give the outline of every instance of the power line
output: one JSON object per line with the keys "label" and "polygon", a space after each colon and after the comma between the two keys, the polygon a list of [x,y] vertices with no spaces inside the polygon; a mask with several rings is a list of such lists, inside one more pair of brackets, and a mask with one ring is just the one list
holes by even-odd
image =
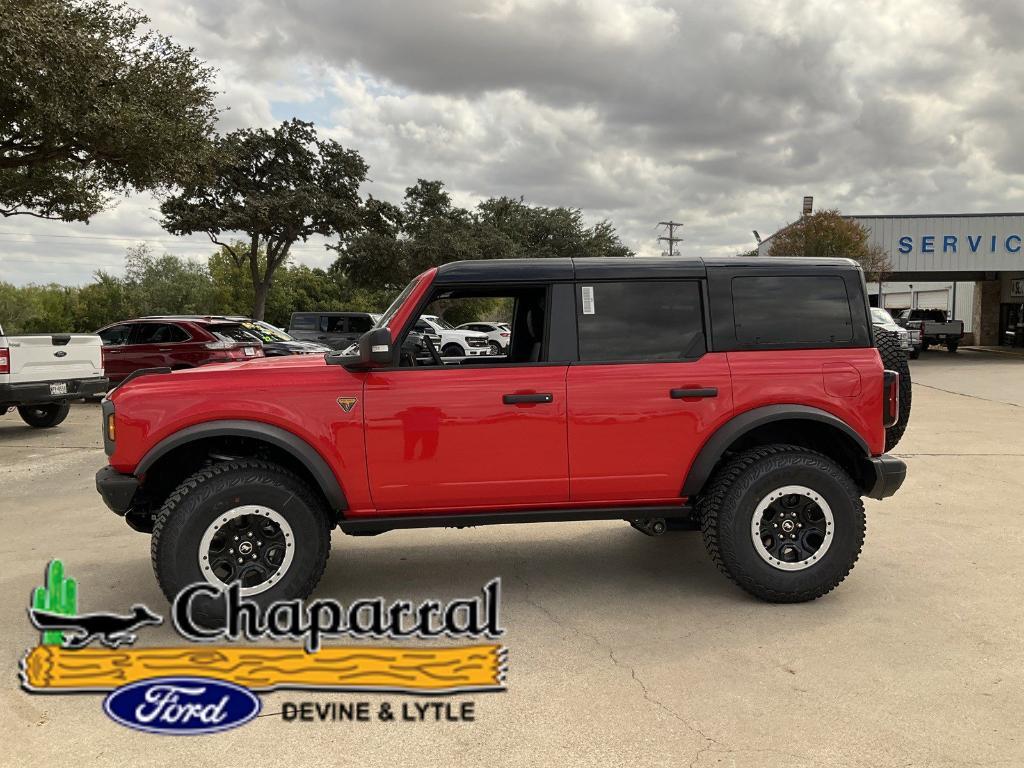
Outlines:
{"label": "power line", "polygon": [[669,245],[669,256],[673,256],[675,252],[674,244],[683,242],[683,237],[675,237],[675,232],[676,228],[682,228],[683,224],[670,220],[658,222],[659,226],[666,227],[668,231],[668,236],[661,236],[656,239],[660,242],[665,240]]}

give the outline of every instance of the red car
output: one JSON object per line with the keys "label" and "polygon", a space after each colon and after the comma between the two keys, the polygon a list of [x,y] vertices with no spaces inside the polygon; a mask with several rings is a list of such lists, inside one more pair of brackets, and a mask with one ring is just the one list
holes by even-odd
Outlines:
{"label": "red car", "polygon": [[[260,604],[309,595],[325,568],[333,527],[352,535],[378,534],[392,529],[547,521],[623,519],[648,535],[699,526],[712,560],[738,585],[766,601],[793,602],[815,599],[836,587],[853,568],[865,536],[864,496],[881,499],[895,493],[905,478],[906,464],[885,453],[886,428],[899,418],[899,375],[884,369],[874,339],[861,269],[846,259],[592,259],[584,258],[457,262],[429,270],[411,282],[351,355],[306,356],[140,377],[114,391],[103,404],[107,465],[97,474],[97,487],[108,506],[138,530],[149,532],[158,583],[169,598],[193,582],[206,581],[215,592],[231,587]],[[513,317],[507,354],[444,361],[432,347],[426,360],[400,353],[403,342],[423,312],[454,311],[460,301],[487,311],[501,301]]]}
{"label": "red car", "polygon": [[263,357],[262,344],[237,322],[215,317],[163,317],[147,317],[115,323],[97,331],[103,343],[102,349],[104,369],[111,382],[118,382],[137,370],[149,368],[165,368],[179,370],[216,362],[234,362]]}

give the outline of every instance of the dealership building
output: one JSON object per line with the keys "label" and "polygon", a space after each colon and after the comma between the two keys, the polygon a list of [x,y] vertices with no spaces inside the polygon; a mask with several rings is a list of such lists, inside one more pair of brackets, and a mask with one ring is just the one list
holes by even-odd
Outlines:
{"label": "dealership building", "polygon": [[[963,320],[967,344],[1024,346],[1024,213],[975,214],[868,215],[848,217],[870,230],[869,244],[879,246],[889,254],[894,269],[882,285],[868,283],[871,303],[892,310],[911,308],[944,309],[952,319]],[[769,256],[772,240],[770,236],[759,243],[758,254]],[[805,197],[804,212],[810,213],[810,199]]]}

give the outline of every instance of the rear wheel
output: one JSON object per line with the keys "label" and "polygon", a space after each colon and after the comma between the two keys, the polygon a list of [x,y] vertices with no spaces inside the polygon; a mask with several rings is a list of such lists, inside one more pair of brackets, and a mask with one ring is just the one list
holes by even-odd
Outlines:
{"label": "rear wheel", "polygon": [[[218,464],[195,473],[179,485],[162,506],[153,529],[151,552],[154,570],[162,590],[170,601],[185,586],[203,580],[221,589],[234,582],[239,584],[241,594],[265,607],[274,600],[304,598],[313,591],[325,568],[330,546],[330,528],[324,504],[299,477],[277,465],[261,461],[235,461]],[[220,600],[195,601],[193,615],[205,624],[216,624],[223,616],[223,606]]]}
{"label": "rear wheel", "polygon": [[17,410],[23,421],[30,426],[36,428],[49,428],[57,426],[65,420],[69,413],[70,407],[70,402],[63,402],[40,405],[24,406],[18,406]]}
{"label": "rear wheel", "polygon": [[899,418],[893,426],[886,428],[885,450],[890,451],[899,443],[908,425],[912,402],[912,384],[909,366],[906,355],[900,348],[898,337],[893,333],[882,331],[876,331],[876,344],[885,369],[896,371],[899,375]]}
{"label": "rear wheel", "polygon": [[728,577],[753,596],[772,602],[804,602],[823,596],[843,581],[858,559],[864,539],[865,519],[859,492],[851,477],[828,457],[798,446],[775,445],[752,449],[737,455],[718,471],[698,503],[704,541],[712,560]]}
{"label": "rear wheel", "polygon": [[959,339],[950,339],[946,341],[946,346],[949,353],[956,353],[959,345]]}

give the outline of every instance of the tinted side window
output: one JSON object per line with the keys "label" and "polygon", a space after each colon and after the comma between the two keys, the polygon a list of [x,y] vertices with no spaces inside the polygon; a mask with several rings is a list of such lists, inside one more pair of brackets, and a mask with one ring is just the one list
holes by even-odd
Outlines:
{"label": "tinted side window", "polygon": [[320,331],[327,333],[344,333],[346,328],[346,320],[348,319],[343,316],[325,316],[320,316]]}
{"label": "tinted side window", "polygon": [[145,323],[139,325],[135,336],[132,340],[132,344],[159,344],[175,342],[184,340],[184,334],[175,326],[167,324],[157,323]]}
{"label": "tinted side window", "polygon": [[116,346],[123,345],[127,343],[131,328],[131,324],[122,324],[107,329],[99,334],[99,335],[104,346]]}
{"label": "tinted side window", "polygon": [[669,360],[693,359],[704,353],[705,345],[700,289],[697,281],[661,280],[584,284],[576,285],[580,361]]}
{"label": "tinted side window", "polygon": [[348,317],[349,323],[348,328],[348,332],[362,334],[370,330],[373,326],[373,320],[368,316],[359,316],[357,315]]}
{"label": "tinted side window", "polygon": [[290,326],[290,330],[314,330],[316,326],[316,316],[309,314],[296,314],[291,317]]}
{"label": "tinted side window", "polygon": [[791,343],[814,344],[832,344],[852,341],[853,332],[849,298],[843,278],[838,276],[753,276],[732,278],[732,291],[736,338],[743,345]]}

